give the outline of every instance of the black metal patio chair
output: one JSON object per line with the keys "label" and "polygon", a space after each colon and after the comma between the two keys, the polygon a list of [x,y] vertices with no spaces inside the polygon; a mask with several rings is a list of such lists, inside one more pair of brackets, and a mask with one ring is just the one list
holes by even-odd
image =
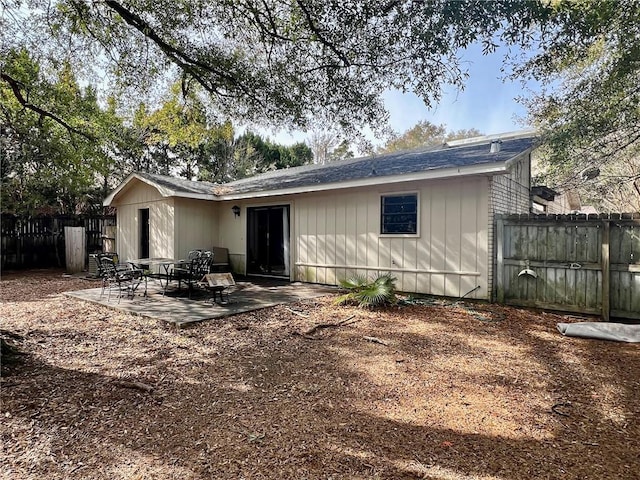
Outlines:
{"label": "black metal patio chair", "polygon": [[194,288],[206,274],[210,273],[211,265],[213,261],[213,255],[210,251],[200,252],[198,256],[192,259],[187,263],[182,266],[174,268],[171,274],[172,278],[171,279],[178,282],[178,288],[181,288],[182,283],[186,283],[188,290],[188,296],[190,299]]}
{"label": "black metal patio chair", "polygon": [[112,289],[118,291],[118,303],[125,292],[127,296],[133,296],[137,288],[144,279],[143,271],[130,264],[126,264],[116,263],[113,257],[108,255],[100,255],[98,258],[98,273],[102,280],[102,289],[100,297],[102,297],[107,289],[108,295],[107,301],[109,303]]}

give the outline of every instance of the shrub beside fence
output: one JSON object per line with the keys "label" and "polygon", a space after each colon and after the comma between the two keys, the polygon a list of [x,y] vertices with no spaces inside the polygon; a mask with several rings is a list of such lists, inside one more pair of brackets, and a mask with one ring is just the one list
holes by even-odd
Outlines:
{"label": "shrub beside fence", "polygon": [[116,216],[53,216],[23,217],[13,215],[1,214],[1,261],[2,269],[46,268],[65,266],[65,246],[64,227],[85,227],[86,236],[87,254],[102,251],[105,227],[116,224]]}

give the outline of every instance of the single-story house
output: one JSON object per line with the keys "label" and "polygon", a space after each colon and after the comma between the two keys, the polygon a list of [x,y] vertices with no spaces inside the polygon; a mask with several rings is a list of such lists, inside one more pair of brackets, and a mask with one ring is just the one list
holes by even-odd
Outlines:
{"label": "single-story house", "polygon": [[240,274],[274,276],[296,281],[331,284],[356,273],[373,277],[386,271],[396,276],[399,291],[471,298],[490,299],[493,273],[493,216],[498,213],[527,213],[531,211],[530,180],[531,153],[536,144],[535,132],[528,131],[449,142],[441,146],[278,170],[224,184],[192,181],[149,173],[133,173],[104,200],[104,205],[117,208],[117,249],[121,259],[148,257],[184,258],[189,250],[198,248],[227,247],[233,272]]}

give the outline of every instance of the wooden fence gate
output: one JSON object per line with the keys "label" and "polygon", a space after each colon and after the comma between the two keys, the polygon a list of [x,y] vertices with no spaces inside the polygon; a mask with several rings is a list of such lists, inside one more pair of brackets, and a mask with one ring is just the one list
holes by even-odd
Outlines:
{"label": "wooden fence gate", "polygon": [[611,317],[640,319],[640,214],[606,215],[500,215],[496,217],[496,260],[495,291],[497,302],[511,305],[535,307],[562,311],[601,315],[606,322]]}

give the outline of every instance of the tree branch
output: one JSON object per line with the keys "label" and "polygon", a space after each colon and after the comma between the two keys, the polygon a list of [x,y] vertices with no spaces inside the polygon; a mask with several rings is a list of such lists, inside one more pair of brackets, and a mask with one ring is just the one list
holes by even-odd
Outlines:
{"label": "tree branch", "polygon": [[253,93],[234,77],[219,69],[215,69],[212,65],[192,57],[185,52],[171,45],[161,38],[155,30],[145,21],[139,16],[116,1],[112,0],[107,0],[103,3],[113,10],[128,24],[137,30],[154,43],[175,63],[186,72],[193,77],[208,91],[216,95],[230,97],[231,95],[220,92],[216,86],[212,82],[208,82],[202,75],[202,71],[210,73],[227,82],[227,86],[236,87],[245,95],[260,103]]}
{"label": "tree branch", "polygon": [[96,140],[93,136],[72,126],[60,117],[29,102],[23,95],[21,89],[21,83],[6,73],[2,71],[0,78],[9,84],[16,100],[25,108],[39,114],[41,119],[46,117],[51,119],[63,127],[68,131],[82,136],[90,140]]}
{"label": "tree branch", "polygon": [[346,67],[350,67],[351,63],[344,52],[340,51],[335,45],[335,44],[325,39],[319,28],[314,24],[311,14],[302,0],[297,0],[296,2],[304,14],[306,19],[307,24],[311,30],[317,37],[320,42],[336,54],[343,62]]}

